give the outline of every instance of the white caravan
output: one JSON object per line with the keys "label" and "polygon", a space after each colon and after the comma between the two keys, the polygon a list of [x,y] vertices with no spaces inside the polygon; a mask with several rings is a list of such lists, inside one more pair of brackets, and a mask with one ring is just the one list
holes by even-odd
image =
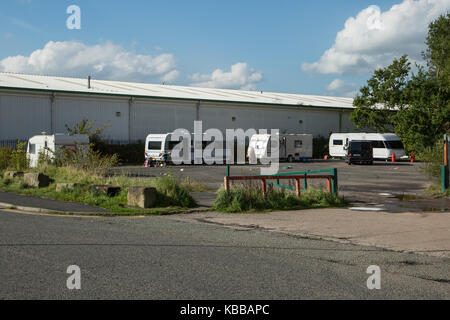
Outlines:
{"label": "white caravan", "polygon": [[82,134],[76,134],[72,135],[66,134],[59,134],[49,135],[44,134],[31,137],[28,141],[27,152],[27,157],[29,160],[30,167],[36,167],[38,164],[39,156],[41,153],[53,160],[55,154],[62,151],[71,151],[76,152],[77,150],[81,150],[86,153],[89,152],[89,139],[88,135]]}
{"label": "white caravan", "polygon": [[[303,158],[312,158],[313,154],[313,136],[310,134],[278,134],[279,144],[279,159],[291,162],[299,160]],[[256,134],[251,137],[247,154],[251,163],[256,159],[259,160],[265,157],[270,157],[271,147],[271,134]]]}
{"label": "white caravan", "polygon": [[385,160],[391,159],[393,153],[396,159],[407,158],[403,145],[398,136],[392,133],[381,134],[377,133],[334,133],[330,135],[329,144],[329,153],[331,157],[344,158],[346,154],[346,150],[344,148],[348,143],[348,141],[355,140],[364,140],[372,142],[373,152],[373,158]]}
{"label": "white caravan", "polygon": [[[172,133],[168,133],[164,134],[150,134],[146,137],[145,146],[145,159],[148,160],[152,159],[159,162],[171,161],[171,155],[173,148],[182,142],[178,141],[171,141],[171,137]],[[222,153],[223,157],[222,159],[223,163],[234,160],[234,150],[230,150],[226,148],[226,142],[221,140],[221,145],[223,145]],[[191,134],[191,163],[194,163],[194,134]],[[208,141],[202,141],[201,150],[202,148],[202,156],[204,150],[207,146],[214,142]],[[198,159],[197,163],[198,162],[204,160],[209,162],[207,163],[213,162],[215,157],[215,153],[213,151],[212,158],[214,159]]]}

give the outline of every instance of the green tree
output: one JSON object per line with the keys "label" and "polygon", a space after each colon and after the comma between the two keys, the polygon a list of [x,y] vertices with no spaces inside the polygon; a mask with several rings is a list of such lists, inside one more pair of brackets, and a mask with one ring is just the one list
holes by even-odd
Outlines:
{"label": "green tree", "polygon": [[77,124],[73,127],[69,127],[67,124],[65,125],[66,129],[69,134],[85,134],[89,136],[90,144],[92,150],[96,150],[100,148],[103,143],[102,142],[100,137],[101,133],[110,125],[105,125],[96,129],[92,129],[94,128],[95,121],[89,121],[88,119],[84,118],[81,122]]}
{"label": "green tree", "polygon": [[374,71],[373,75],[361,89],[354,101],[355,110],[350,117],[358,128],[371,128],[379,132],[393,131],[402,139],[408,151],[422,152],[434,146],[444,133],[450,132],[450,101],[449,97],[450,81],[450,14],[441,16],[430,24],[428,35],[426,40],[427,48],[423,55],[427,63],[427,67],[416,66],[418,70],[415,74],[411,73],[411,66],[406,55],[399,59],[395,59],[391,65]]}

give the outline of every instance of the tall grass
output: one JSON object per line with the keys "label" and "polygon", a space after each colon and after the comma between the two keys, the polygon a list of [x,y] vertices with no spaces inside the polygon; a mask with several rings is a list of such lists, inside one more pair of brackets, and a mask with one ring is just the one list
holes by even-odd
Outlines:
{"label": "tall grass", "polygon": [[440,177],[441,173],[441,165],[443,165],[444,151],[442,142],[437,142],[435,145],[427,147],[420,151],[417,158],[423,162],[421,169],[426,174],[431,178],[436,180]]}
{"label": "tall grass", "polygon": [[214,204],[214,209],[219,212],[236,213],[259,211],[282,210],[301,209],[316,208],[339,207],[349,204],[344,198],[332,195],[325,191],[311,188],[301,194],[301,198],[290,192],[282,189],[268,188],[266,195],[263,197],[260,189],[255,185],[250,184],[248,185],[239,185],[231,187],[228,193],[223,188],[218,191],[218,195]]}
{"label": "tall grass", "polygon": [[[102,207],[117,212],[133,212],[137,209],[127,208],[127,201],[128,188],[134,186],[155,187],[157,191],[157,201],[154,206],[156,208],[171,207],[182,208],[191,208],[197,206],[196,201],[188,194],[191,190],[192,186],[170,175],[154,179],[132,178],[124,176],[103,176],[98,171],[86,170],[69,166],[58,167],[50,164],[46,164],[32,170],[36,172],[41,172],[49,176],[53,181],[48,187],[39,189],[31,188],[23,188],[23,179],[17,178],[13,180],[8,180],[4,179],[0,180],[0,190],[67,201],[80,202],[95,206]],[[92,185],[113,185],[121,187],[121,191],[117,196],[113,198],[91,192],[88,187]],[[79,186],[72,190],[63,190],[63,192],[56,192],[56,183],[75,183]]]}

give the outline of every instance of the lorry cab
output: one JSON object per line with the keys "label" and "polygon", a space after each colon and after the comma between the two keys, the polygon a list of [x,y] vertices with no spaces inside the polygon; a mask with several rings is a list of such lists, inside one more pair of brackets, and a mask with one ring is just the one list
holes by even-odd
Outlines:
{"label": "lorry cab", "polygon": [[347,142],[345,148],[346,152],[346,156],[345,158],[346,162],[350,165],[353,163],[368,164],[373,165],[373,149],[371,141],[363,140],[351,140]]}

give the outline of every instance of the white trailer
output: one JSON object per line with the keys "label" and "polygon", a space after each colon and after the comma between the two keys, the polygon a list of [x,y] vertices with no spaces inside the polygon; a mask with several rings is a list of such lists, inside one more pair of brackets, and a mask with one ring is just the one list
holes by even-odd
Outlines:
{"label": "white trailer", "polygon": [[392,133],[381,134],[379,133],[334,133],[330,135],[329,144],[329,152],[330,156],[338,158],[344,158],[346,154],[345,148],[349,141],[354,140],[372,141],[373,155],[374,159],[389,160],[394,153],[396,159],[409,158],[406,154],[402,143],[399,137]]}
{"label": "white trailer", "polygon": [[[172,141],[172,133],[167,133],[165,134],[151,134],[147,135],[145,143],[145,159],[148,160],[152,159],[157,162],[163,162],[170,161],[173,148],[182,142],[180,141]],[[193,132],[190,136],[190,140],[191,163],[200,163],[204,162],[209,163],[217,163],[216,158],[221,158],[221,162],[223,163],[234,160],[235,150],[236,146],[233,140],[233,149],[227,149],[226,139],[217,142],[221,147],[216,149],[209,157],[207,156],[200,159],[195,159],[194,148],[194,136]],[[214,142],[205,140],[205,134],[203,134],[201,145],[199,145],[203,156],[205,148]],[[220,154],[216,152],[222,152]]]}
{"label": "white trailer", "polygon": [[53,160],[56,153],[63,151],[71,151],[76,152],[77,150],[81,150],[86,153],[89,152],[89,139],[88,135],[82,134],[76,134],[72,135],[66,134],[59,134],[49,135],[44,134],[31,137],[28,141],[27,152],[27,157],[29,160],[30,167],[35,167],[38,165],[39,155],[42,154]]}
{"label": "white trailer", "polygon": [[[279,144],[279,159],[291,162],[300,160],[303,158],[312,158],[313,154],[313,134],[278,134]],[[272,139],[270,134],[256,134],[251,137],[247,154],[251,162],[255,158],[259,160],[265,157],[270,157]]]}

